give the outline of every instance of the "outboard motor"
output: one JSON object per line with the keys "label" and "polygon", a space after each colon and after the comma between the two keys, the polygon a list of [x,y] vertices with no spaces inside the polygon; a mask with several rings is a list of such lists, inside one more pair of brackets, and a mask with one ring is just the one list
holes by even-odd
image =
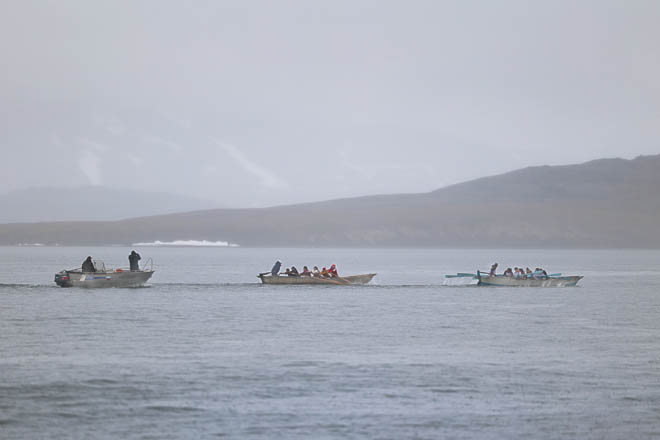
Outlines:
{"label": "outboard motor", "polygon": [[54,281],[58,286],[63,287],[71,287],[70,280],[70,278],[67,272],[63,270],[55,275]]}

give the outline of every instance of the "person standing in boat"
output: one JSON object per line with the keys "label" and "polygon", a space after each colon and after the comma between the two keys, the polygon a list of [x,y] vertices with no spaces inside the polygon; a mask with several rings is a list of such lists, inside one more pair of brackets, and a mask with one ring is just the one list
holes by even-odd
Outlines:
{"label": "person standing in boat", "polygon": [[141,260],[141,257],[134,249],[129,256],[129,260],[130,268],[131,271],[139,271],[139,260]]}
{"label": "person standing in boat", "polygon": [[276,276],[278,275],[281,268],[281,264],[282,264],[280,260],[277,260],[271,270],[271,274],[272,276]]}
{"label": "person standing in boat", "polygon": [[82,273],[83,272],[96,272],[96,269],[92,260],[92,256],[88,256],[84,261],[81,266]]}

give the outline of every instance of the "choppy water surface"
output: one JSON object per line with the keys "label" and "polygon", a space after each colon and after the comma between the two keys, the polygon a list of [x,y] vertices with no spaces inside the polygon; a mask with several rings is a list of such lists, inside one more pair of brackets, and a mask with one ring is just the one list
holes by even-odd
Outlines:
{"label": "choppy water surface", "polygon": [[[149,288],[86,290],[57,288],[51,281],[56,270],[78,266],[87,254],[105,260],[107,265],[127,265],[128,248],[0,248],[0,437],[4,439],[43,438],[429,438],[658,438],[660,432],[660,251],[335,250],[211,249],[143,249],[143,257],[154,257],[157,271]],[[443,287],[441,274],[486,269],[494,259],[504,266],[543,266],[550,272],[586,275],[578,287],[559,289]],[[276,257],[296,266],[337,264],[343,272],[378,272],[375,285],[363,287],[311,286],[261,286],[254,274],[269,269]]]}

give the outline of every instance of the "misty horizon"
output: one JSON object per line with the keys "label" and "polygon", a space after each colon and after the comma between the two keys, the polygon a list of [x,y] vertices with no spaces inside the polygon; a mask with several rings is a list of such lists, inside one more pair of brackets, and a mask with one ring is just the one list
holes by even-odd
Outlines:
{"label": "misty horizon", "polygon": [[657,54],[659,3],[598,2],[534,4],[516,1],[475,5],[449,2],[338,2],[319,8],[304,2],[263,3],[203,2],[187,8],[175,2],[114,2],[111,6],[72,1],[58,4],[10,3],[1,6],[0,49],[6,66],[0,86],[2,121],[0,140],[5,159],[0,163],[0,189],[3,193],[31,187],[65,187],[90,185],[192,196],[230,207],[262,207],[376,194],[417,193],[529,166],[573,164],[606,157],[628,158],[659,153],[660,65]]}

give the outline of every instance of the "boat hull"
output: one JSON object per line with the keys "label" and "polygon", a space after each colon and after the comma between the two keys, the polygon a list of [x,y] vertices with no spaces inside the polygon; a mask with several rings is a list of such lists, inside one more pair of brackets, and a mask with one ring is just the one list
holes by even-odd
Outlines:
{"label": "boat hull", "polygon": [[360,285],[369,283],[376,275],[374,272],[370,274],[365,274],[332,278],[326,278],[306,276],[295,276],[297,277],[285,276],[258,275],[263,284],[282,285]]}
{"label": "boat hull", "polygon": [[55,275],[55,283],[61,287],[101,288],[118,288],[139,287],[145,284],[153,275],[154,271],[107,271],[86,273],[75,271],[63,271]]}
{"label": "boat hull", "polygon": [[543,279],[539,278],[517,278],[501,276],[496,276],[482,275],[478,277],[479,282],[478,285],[483,286],[521,287],[569,287],[576,286],[579,281],[584,277],[581,276],[571,276],[551,277]]}

